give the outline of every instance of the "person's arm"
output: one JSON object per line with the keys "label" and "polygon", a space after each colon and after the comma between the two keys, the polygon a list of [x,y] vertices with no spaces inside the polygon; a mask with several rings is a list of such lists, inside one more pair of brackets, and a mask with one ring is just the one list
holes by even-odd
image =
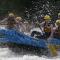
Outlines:
{"label": "person's arm", "polygon": [[4,19],[0,21],[0,24],[3,24],[6,20],[7,22],[8,18],[4,18]]}
{"label": "person's arm", "polygon": [[53,35],[55,31],[55,27],[53,27],[52,23],[50,27],[51,27],[51,33],[48,39],[48,40],[54,37],[53,36]]}
{"label": "person's arm", "polygon": [[44,27],[45,21],[41,23],[40,24],[40,28],[44,34]]}
{"label": "person's arm", "polygon": [[41,23],[40,22],[40,26],[43,26],[45,23],[45,21]]}

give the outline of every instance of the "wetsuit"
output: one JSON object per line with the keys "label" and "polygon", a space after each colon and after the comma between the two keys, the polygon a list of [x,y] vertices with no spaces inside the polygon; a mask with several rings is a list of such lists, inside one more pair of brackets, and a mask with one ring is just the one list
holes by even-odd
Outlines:
{"label": "wetsuit", "polygon": [[58,30],[57,28],[54,34],[54,38],[60,39],[60,27],[58,27]]}

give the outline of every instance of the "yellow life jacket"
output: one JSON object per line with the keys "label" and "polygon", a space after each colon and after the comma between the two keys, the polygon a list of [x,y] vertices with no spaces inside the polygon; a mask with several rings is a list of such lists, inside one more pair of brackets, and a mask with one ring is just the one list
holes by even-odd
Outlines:
{"label": "yellow life jacket", "polygon": [[45,28],[44,26],[44,32],[51,32],[51,30],[50,26],[46,26]]}

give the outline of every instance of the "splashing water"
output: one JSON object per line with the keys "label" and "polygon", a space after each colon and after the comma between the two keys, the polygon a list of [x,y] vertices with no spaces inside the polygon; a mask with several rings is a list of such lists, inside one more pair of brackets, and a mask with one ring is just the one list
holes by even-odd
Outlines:
{"label": "splashing water", "polygon": [[[54,17],[57,12],[55,12],[56,8],[51,2],[47,1],[40,0],[36,2],[34,1],[32,1],[32,7],[29,9],[26,8],[25,14],[25,18],[28,20],[37,20],[41,21],[42,19],[42,17],[45,17],[43,16],[47,14],[53,17],[53,15]],[[60,55],[51,59],[52,58],[48,58],[44,56],[40,57],[38,55],[34,55],[30,54],[32,55],[28,54],[28,52],[26,52],[27,54],[26,55],[24,54],[25,55],[17,54],[13,52],[7,48],[1,48],[0,46],[0,60],[60,60]]]}
{"label": "splashing water", "polygon": [[49,58],[45,56],[40,57],[36,55],[30,55],[29,56],[28,51],[26,55],[21,55],[13,53],[12,51],[7,48],[0,48],[0,60],[60,60],[60,57],[58,56],[53,58]]}
{"label": "splashing water", "polygon": [[59,9],[57,12],[57,9],[55,5],[53,4],[56,2],[51,3],[53,2],[47,0],[47,1],[45,0],[41,1],[43,0],[39,0],[35,1],[32,1],[32,7],[30,9],[26,8],[25,12],[25,16],[26,20],[33,20],[37,21],[35,20],[42,21],[42,18],[45,17],[43,16],[47,14],[51,16],[53,21],[55,18],[56,20],[56,15],[58,11],[59,13]]}

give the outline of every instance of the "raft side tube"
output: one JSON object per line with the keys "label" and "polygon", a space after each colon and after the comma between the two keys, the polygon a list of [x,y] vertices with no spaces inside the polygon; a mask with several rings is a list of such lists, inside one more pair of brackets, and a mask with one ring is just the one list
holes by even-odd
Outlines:
{"label": "raft side tube", "polygon": [[0,30],[0,33],[4,35],[6,37],[1,36],[3,37],[0,37],[0,42],[7,43],[5,42],[9,43],[8,42],[12,43],[21,44],[28,45],[36,47],[37,47],[41,48],[39,47],[46,48],[47,48],[46,43],[47,42],[43,39],[36,39],[28,36],[20,32],[18,32],[14,30],[8,30],[10,29],[6,30]]}

